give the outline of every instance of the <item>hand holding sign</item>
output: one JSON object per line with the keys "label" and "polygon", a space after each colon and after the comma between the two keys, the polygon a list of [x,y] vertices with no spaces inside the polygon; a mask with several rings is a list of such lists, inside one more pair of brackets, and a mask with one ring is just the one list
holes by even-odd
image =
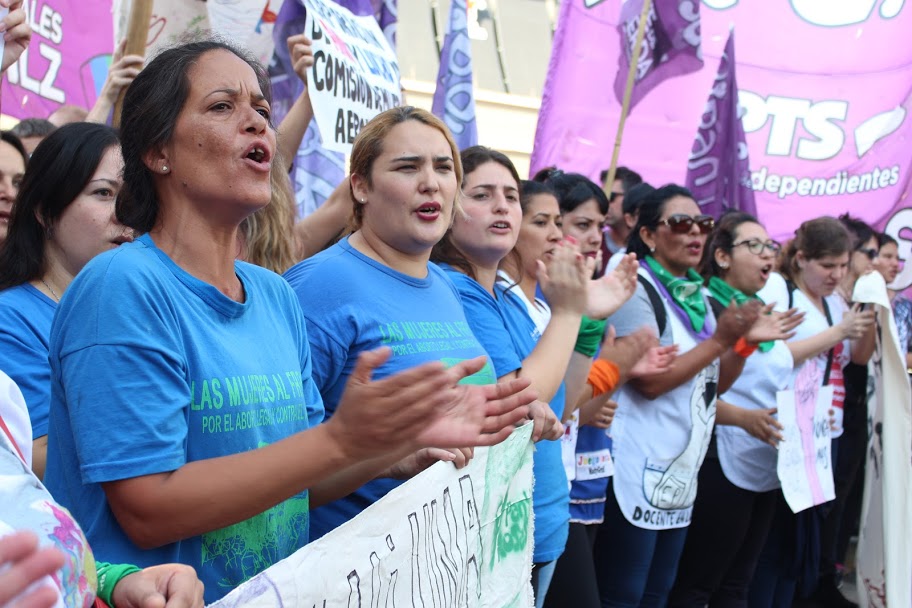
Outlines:
{"label": "hand holding sign", "polygon": [[307,88],[308,82],[308,72],[314,64],[313,42],[304,34],[299,34],[288,38],[286,42],[294,71],[298,76]]}
{"label": "hand holding sign", "polygon": [[12,64],[16,62],[28,46],[32,35],[32,30],[27,22],[25,11],[22,6],[21,0],[0,0],[0,15],[4,15],[0,21],[0,33],[3,33],[2,56],[2,64],[0,64],[0,72],[6,71]]}
{"label": "hand holding sign", "polygon": [[312,41],[313,63],[308,75],[308,88],[324,148],[337,152],[350,153],[352,144],[362,126],[382,111],[400,105],[401,97],[398,62],[395,55],[373,16],[356,16],[346,9],[328,0],[299,0],[305,4],[307,11],[305,34]]}

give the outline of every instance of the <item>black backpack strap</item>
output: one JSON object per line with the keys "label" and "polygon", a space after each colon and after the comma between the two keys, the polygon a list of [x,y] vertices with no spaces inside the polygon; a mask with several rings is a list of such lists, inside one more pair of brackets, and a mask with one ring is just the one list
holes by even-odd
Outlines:
{"label": "black backpack strap", "polygon": [[[823,383],[823,387],[829,384],[830,375],[834,356],[835,346],[829,350],[827,357],[827,361],[824,374]],[[822,298],[823,307],[827,322],[829,326],[833,326],[833,322],[830,310],[826,298]]]}
{"label": "black backpack strap", "polygon": [[662,298],[653,284],[643,276],[638,274],[637,279],[644,288],[655,313],[659,337],[664,333],[667,323],[667,316],[665,306]]}
{"label": "black backpack strap", "polygon": [[[828,351],[822,386],[827,386],[829,383],[832,365],[835,352],[835,346]],[[791,280],[786,280],[786,284],[788,291],[788,309],[793,308],[793,294],[797,287],[795,283]],[[826,298],[822,298],[824,312],[828,325],[832,327],[833,323],[831,313]]]}
{"label": "black backpack strap", "polygon": [[710,306],[714,316],[717,320],[720,317],[727,307],[727,305],[723,303],[714,297],[709,297]]}

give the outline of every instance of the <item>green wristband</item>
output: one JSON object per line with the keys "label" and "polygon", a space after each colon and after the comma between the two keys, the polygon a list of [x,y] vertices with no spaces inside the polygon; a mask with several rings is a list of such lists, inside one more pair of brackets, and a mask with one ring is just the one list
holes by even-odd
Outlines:
{"label": "green wristband", "polygon": [[104,601],[110,608],[115,608],[112,598],[114,589],[118,582],[130,574],[142,571],[137,566],[126,564],[113,564],[101,562],[96,563],[98,583],[97,597]]}
{"label": "green wristband", "polygon": [[604,320],[593,320],[586,316],[583,316],[578,336],[574,350],[588,357],[594,357],[603,339],[607,322]]}

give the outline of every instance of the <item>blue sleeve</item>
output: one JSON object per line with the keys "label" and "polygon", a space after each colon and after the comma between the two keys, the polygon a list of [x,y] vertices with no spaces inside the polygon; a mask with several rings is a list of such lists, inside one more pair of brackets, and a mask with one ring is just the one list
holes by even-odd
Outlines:
{"label": "blue sleeve", "polygon": [[48,434],[48,420],[50,396],[50,371],[48,361],[48,347],[44,340],[34,334],[26,323],[2,311],[0,315],[0,369],[11,377],[21,390],[27,406],[32,428],[33,441]]}
{"label": "blue sleeve", "polygon": [[96,267],[94,272],[71,285],[58,311],[51,337],[51,358],[52,373],[64,393],[68,416],[84,483],[98,483],[175,470],[185,464],[191,390],[187,378],[187,363],[181,342],[179,323],[169,293],[139,269],[129,267],[113,271]]}
{"label": "blue sleeve", "polygon": [[[319,391],[325,393],[331,390],[343,375],[346,361],[348,357],[348,348],[342,345],[335,337],[332,332],[311,319],[311,316],[305,316],[306,335],[310,353],[310,359],[312,370],[312,380]],[[319,318],[319,314],[313,316]]]}
{"label": "blue sleeve", "polygon": [[[95,344],[71,353],[60,360],[60,377],[69,410],[69,418],[84,483],[98,483],[176,470],[185,464],[190,389],[181,370],[181,360],[162,342],[157,344],[123,346],[119,345]],[[98,399],[103,399],[106,404],[104,416],[99,418]],[[83,373],[85,369],[95,370],[90,374]]]}
{"label": "blue sleeve", "polygon": [[515,350],[513,341],[506,327],[495,300],[486,293],[460,288],[459,291],[466,318],[476,338],[488,354],[495,371],[496,376],[500,378],[522,368],[522,361]]}
{"label": "blue sleeve", "polygon": [[303,315],[296,296],[289,287],[291,313],[294,317],[294,325],[298,329],[302,384],[307,406],[308,423],[311,428],[322,422],[325,417],[325,411],[319,389],[314,378],[314,359],[310,345]]}

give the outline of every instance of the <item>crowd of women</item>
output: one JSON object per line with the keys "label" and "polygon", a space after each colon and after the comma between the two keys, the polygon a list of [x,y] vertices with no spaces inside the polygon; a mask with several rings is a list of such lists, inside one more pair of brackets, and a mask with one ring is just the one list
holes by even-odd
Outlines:
{"label": "crowd of women", "polygon": [[[532,589],[540,606],[790,606],[794,597],[814,593],[824,606],[846,602],[835,588],[857,508],[854,496],[864,456],[866,363],[874,348],[874,315],[851,302],[853,283],[876,267],[890,283],[898,271],[897,243],[850,216],[808,220],[783,247],[747,213],[705,216],[687,189],[674,185],[653,188],[625,169],[609,194],[583,176],[553,168],[523,181],[506,155],[480,145],[459,151],[444,123],[424,110],[404,106],[382,113],[361,129],[351,154],[350,175],[318,213],[294,225],[287,162],[311,114],[305,91],[298,113],[275,128],[270,117],[268,76],[262,66],[228,43],[206,39],[169,48],[129,76],[120,131],[88,121],[53,129],[29,154],[15,135],[3,132],[0,153],[0,401],[0,563],[0,604],[83,606],[192,606],[219,599],[256,573],[353,518],[411,476],[440,460],[464,467],[477,447],[499,443],[519,424],[534,424],[534,539]],[[831,415],[837,500],[809,513],[792,514],[782,498],[776,471],[776,392],[790,387],[806,364],[835,388]],[[308,40],[296,36],[288,45],[303,75],[310,60]],[[912,304],[897,297],[898,318],[907,343]],[[12,31],[23,12],[16,2],[4,26]],[[18,56],[16,43],[7,42],[3,68]],[[804,542],[811,527],[820,539],[815,547]]]}

